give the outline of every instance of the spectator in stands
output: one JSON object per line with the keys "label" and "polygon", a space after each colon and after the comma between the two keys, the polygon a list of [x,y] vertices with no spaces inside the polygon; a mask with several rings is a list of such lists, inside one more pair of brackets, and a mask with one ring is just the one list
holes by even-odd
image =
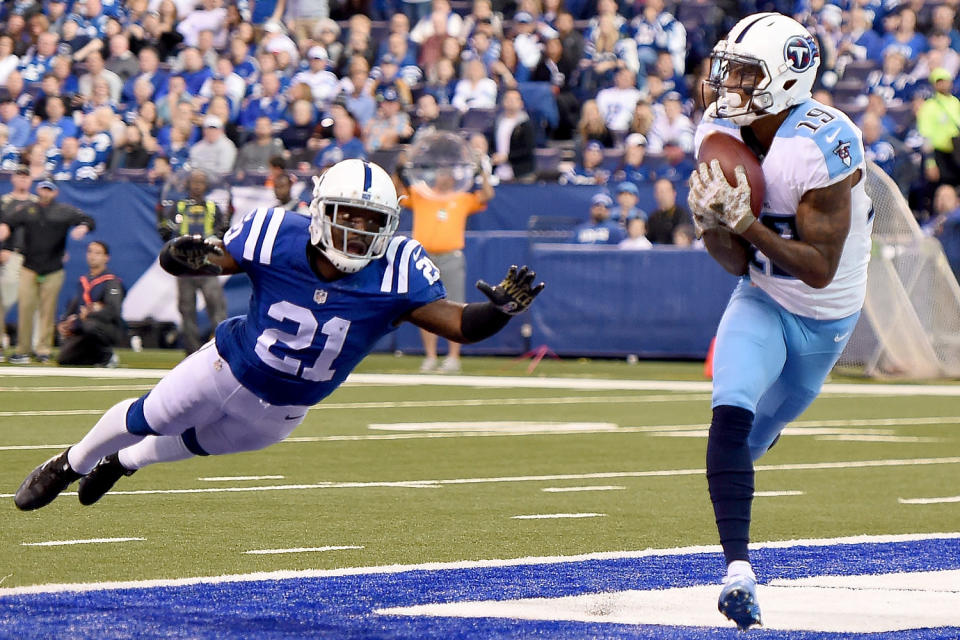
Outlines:
{"label": "spectator in stands", "polygon": [[78,129],[73,119],[66,116],[66,107],[63,98],[56,96],[49,96],[46,101],[47,118],[38,124],[27,143],[32,143],[36,138],[36,134],[39,129],[48,129],[52,131],[54,135],[54,144],[58,146],[62,142],[63,138],[69,136],[76,137],[78,133]]}
{"label": "spectator in stands", "polygon": [[685,61],[687,44],[686,31],[683,25],[671,14],[664,10],[665,5],[664,0],[646,0],[641,13],[631,23],[640,63],[649,68],[655,64],[657,55],[660,50],[668,51],[671,55],[676,73],[682,75],[685,71]]}
{"label": "spectator in stands", "polygon": [[412,94],[409,85],[400,75],[399,61],[391,54],[387,53],[381,59],[379,65],[371,70],[370,76],[374,81],[372,92],[376,95],[381,94],[385,89],[390,88],[394,89],[403,107],[412,103]]}
{"label": "spectator in stands", "polygon": [[[156,106],[158,119],[164,123],[169,123],[177,106],[182,103],[192,103],[194,97],[188,93],[186,89],[186,82],[182,75],[169,76],[166,94],[156,101]],[[151,86],[147,80],[141,80],[141,87]]]}
{"label": "spectator in stands", "polygon": [[884,27],[886,32],[883,38],[882,43],[884,50],[893,47],[903,52],[906,59],[914,59],[927,50],[928,46],[926,40],[922,34],[916,32],[917,17],[915,12],[906,5],[900,5],[884,19]]}
{"label": "spectator in stands", "polygon": [[92,96],[93,88],[93,81],[98,78],[101,78],[107,82],[110,90],[110,98],[115,102],[119,101],[120,96],[123,84],[119,76],[105,68],[104,63],[104,59],[99,51],[92,51],[86,58],[87,73],[80,77],[78,87],[80,94],[86,97]]}
{"label": "spectator in stands", "polygon": [[648,152],[653,153],[660,153],[669,145],[677,146],[685,153],[693,153],[694,131],[695,127],[689,117],[684,114],[681,96],[676,92],[669,92],[664,97],[662,105],[659,109],[654,109],[655,117],[648,136]]}
{"label": "spectator in stands", "polygon": [[20,58],[14,52],[14,45],[13,38],[8,35],[0,35],[0,87],[4,84],[10,73],[18,68],[20,63]]}
{"label": "spectator in stands", "polygon": [[388,87],[379,95],[379,105],[377,114],[368,124],[364,134],[367,150],[371,152],[379,150],[391,149],[412,137],[413,131],[408,114],[401,110],[400,98],[394,87]]}
{"label": "spectator in stands", "polygon": [[954,186],[960,184],[960,165],[955,158],[957,150],[954,145],[954,138],[960,134],[960,100],[951,93],[953,79],[947,71],[942,69],[935,69],[931,74],[929,80],[935,91],[932,97],[926,100],[917,113],[917,127],[919,132],[933,149],[933,157],[929,160],[926,168],[931,181]]}
{"label": "spectator in stands", "polygon": [[634,133],[627,136],[625,143],[625,149],[623,163],[614,174],[614,180],[619,182],[628,181],[636,184],[649,183],[657,177],[652,167],[644,163],[647,143],[646,139],[642,134]]}
{"label": "spectator in stands", "polygon": [[494,80],[487,77],[486,69],[482,60],[475,58],[467,62],[463,79],[457,83],[453,99],[453,105],[462,112],[472,109],[491,109],[497,106],[497,86]]}
{"label": "spectator in stands", "polygon": [[[210,183],[207,174],[199,167],[194,168],[187,181],[187,197],[174,202],[160,211],[158,218],[158,232],[165,242],[175,237],[185,235],[196,235],[222,237],[230,225],[229,213],[224,211],[213,201],[207,198]],[[201,337],[198,325],[196,301],[198,292],[203,294],[212,329],[226,318],[226,304],[221,283],[216,276],[177,278],[178,294],[178,307],[181,317],[181,339],[184,350],[188,355],[198,350],[205,340]]]}
{"label": "spectator in stands", "polygon": [[673,234],[673,246],[681,248],[703,248],[703,244],[698,242],[695,237],[695,230],[692,224],[682,224],[675,228]]}
{"label": "spectator in stands", "polygon": [[892,137],[884,134],[880,118],[874,113],[865,113],[859,125],[861,129],[866,159],[875,163],[886,173],[891,177],[896,178],[895,170],[896,166],[896,151]]}
{"label": "spectator in stands", "polygon": [[578,143],[581,148],[585,148],[589,142],[596,142],[606,148],[613,148],[615,144],[614,136],[608,127],[596,100],[587,100],[582,107],[580,120],[578,126],[579,138]]}
{"label": "spectator in stands", "polygon": [[691,96],[685,79],[682,73],[677,73],[674,66],[672,57],[670,53],[666,51],[662,51],[658,53],[655,65],[652,69],[653,75],[656,75],[662,83],[663,93],[667,94],[673,91],[677,92],[680,96],[683,102],[687,102]]}
{"label": "spectator in stands", "polygon": [[960,50],[960,31],[957,30],[955,25],[956,15],[956,9],[949,4],[937,4],[933,9],[931,19],[931,31],[943,31],[947,33],[950,40],[950,45],[953,50]]}
{"label": "spectator in stands", "polygon": [[252,139],[240,148],[234,169],[238,179],[242,179],[247,172],[263,173],[267,172],[270,158],[281,154],[285,151],[282,141],[273,135],[272,123],[268,117],[262,116],[255,121]]}
{"label": "spectator in stands", "polygon": [[[420,243],[432,259],[447,290],[447,299],[465,303],[466,293],[465,289],[466,267],[463,250],[465,243],[465,229],[468,217],[485,209],[487,204],[494,196],[494,190],[481,168],[481,187],[475,191],[463,192],[457,190],[457,183],[450,168],[437,167],[432,186],[422,182],[411,184],[403,168],[406,161],[402,154],[397,159],[398,170],[393,174],[398,195],[407,197],[406,204],[413,213],[412,237]],[[437,336],[425,330],[420,330],[426,356],[421,366],[421,372],[437,370]],[[458,373],[461,369],[459,344],[449,341],[447,357],[439,365],[439,371],[446,373]]]}
{"label": "spectator in stands", "polygon": [[227,11],[223,6],[222,0],[203,0],[201,8],[196,8],[182,17],[176,27],[177,31],[183,36],[185,44],[189,47],[196,47],[201,31],[208,31],[212,33],[214,46],[219,49],[225,48],[227,41],[226,16]]}
{"label": "spectator in stands", "polygon": [[93,80],[91,95],[83,102],[82,107],[83,113],[89,113],[101,107],[105,107],[116,113],[120,113],[121,107],[110,97],[110,87],[108,82],[105,78],[99,77]]}
{"label": "spectator in stands", "polygon": [[[12,188],[10,192],[0,196],[0,225],[6,223],[8,216],[21,205],[37,201],[37,196],[30,192],[31,182],[29,168],[21,164],[16,166],[10,180]],[[13,297],[7,300],[12,304],[16,303],[20,269],[23,261],[23,256],[19,253],[12,251],[13,245],[11,238],[0,240],[0,284],[5,289],[13,289]],[[0,295],[0,362],[5,361],[4,346],[9,344],[6,328],[6,310],[3,297]]]}
{"label": "spectator in stands", "polygon": [[366,160],[367,156],[363,143],[356,135],[357,129],[356,122],[349,113],[342,113],[334,118],[333,127],[333,139],[317,153],[313,163],[318,168],[325,169],[342,160],[354,158]]}
{"label": "spectator in stands", "polygon": [[639,189],[635,183],[627,181],[623,181],[617,185],[615,194],[616,198],[616,206],[612,214],[612,219],[622,226],[626,227],[628,221],[632,218],[640,217],[646,220],[649,214],[637,207],[639,199]]}
{"label": "spectator in stands", "polygon": [[350,60],[348,76],[340,80],[340,91],[346,107],[362,127],[376,114],[376,103],[369,91],[369,85],[373,85],[369,80],[369,67],[365,59],[361,56],[355,56]]}
{"label": "spectator in stands", "polygon": [[[432,69],[428,70],[427,79],[427,83],[423,90],[432,95],[440,106],[451,106],[454,95],[457,82],[456,71],[453,63],[447,59],[440,59]],[[492,69],[491,74],[495,74],[498,67],[497,62]]]}
{"label": "spectator in stands", "polygon": [[309,141],[313,135],[316,127],[315,110],[312,104],[305,100],[297,100],[291,106],[291,123],[281,131],[279,136],[285,148],[291,152],[296,152],[307,147]]}
{"label": "spectator in stands", "polygon": [[501,16],[494,11],[491,0],[474,0],[471,13],[464,18],[458,38],[462,42],[466,42],[475,34],[478,29],[480,24],[485,24],[490,26],[490,36],[498,40],[503,38],[503,30]]}
{"label": "spectator in stands", "polygon": [[658,208],[648,217],[647,224],[648,229],[647,236],[653,244],[673,244],[673,231],[679,226],[690,223],[691,217],[689,213],[677,205],[675,187],[670,180],[660,178],[654,184],[654,197]]}
{"label": "spectator in stands", "polygon": [[482,133],[476,132],[470,135],[468,142],[469,146],[480,169],[475,177],[475,188],[481,188],[483,180],[487,180],[492,186],[496,187],[500,182],[499,177],[495,175],[492,161],[489,155],[489,143],[486,137]]}
{"label": "spectator in stands", "polygon": [[5,171],[13,171],[20,163],[20,149],[9,143],[9,130],[5,124],[0,123],[0,170]]}
{"label": "spectator in stands", "polygon": [[941,185],[934,193],[934,218],[924,228],[940,241],[949,264],[955,276],[960,280],[960,202],[955,187],[948,185]]}
{"label": "spectator in stands", "polygon": [[166,89],[168,74],[158,68],[160,60],[156,49],[148,46],[140,49],[138,54],[139,72],[126,82],[121,93],[121,101],[128,103],[134,101],[134,89],[136,82],[142,78],[148,79],[153,87],[154,91],[151,98],[155,101],[164,95]]}
{"label": "spectator in stands", "polygon": [[275,54],[280,52],[284,52],[289,55],[290,61],[295,65],[299,62],[300,54],[296,44],[284,31],[282,24],[273,21],[269,21],[264,25],[263,38],[261,42],[262,50],[268,53]]}
{"label": "spectator in stands", "polygon": [[258,117],[266,115],[274,124],[274,129],[278,130],[282,128],[283,117],[287,108],[287,100],[280,94],[281,88],[279,76],[276,72],[270,72],[262,75],[258,85],[260,89],[260,97],[252,98],[246,107],[240,111],[239,125],[248,130],[252,130]]}
{"label": "spectator in stands", "polygon": [[422,135],[433,133],[442,128],[451,128],[449,127],[442,127],[440,121],[440,112],[435,98],[430,94],[424,94],[418,99],[416,109],[413,115],[414,140]]}
{"label": "spectator in stands", "polygon": [[640,67],[637,58],[636,46],[634,41],[623,37],[616,24],[613,16],[606,14],[599,17],[598,26],[593,36],[585,41],[584,59],[578,63],[581,71],[580,90],[582,96],[592,95],[602,88],[611,86],[614,82],[616,72],[623,68],[636,72]]}
{"label": "spectator in stands", "polygon": [[497,177],[502,181],[528,181],[535,176],[535,159],[536,133],[524,106],[523,99],[518,89],[508,89],[503,94],[501,103],[502,109],[494,124],[493,145],[494,152],[491,157]]}
{"label": "spectator in stands", "polygon": [[849,30],[843,34],[837,46],[838,63],[842,64],[851,60],[871,60],[877,63],[881,62],[883,46],[881,37],[872,27],[870,15],[861,7],[852,7],[849,13]]}
{"label": "spectator in stands", "polygon": [[20,115],[18,106],[13,96],[6,95],[0,98],[0,122],[8,127],[9,143],[15,147],[22,148],[27,145],[31,135],[32,129],[31,125],[28,119]]}
{"label": "spectator in stands", "polygon": [[82,135],[78,140],[78,148],[77,157],[80,163],[74,178],[85,180],[96,180],[105,172],[109,164],[113,148],[112,138],[103,128],[96,113],[86,113],[82,121]]}
{"label": "spectator in stands", "polygon": [[207,115],[203,121],[203,138],[190,148],[189,159],[191,166],[195,169],[200,169],[214,176],[222,176],[232,171],[236,160],[237,152],[235,145],[224,135],[224,123],[220,118],[214,115]]}
{"label": "spectator in stands", "polygon": [[911,100],[915,89],[916,82],[911,76],[905,73],[906,64],[908,59],[901,47],[892,46],[884,49],[882,69],[869,73],[866,80],[867,92],[880,94],[890,106],[898,105]]}
{"label": "spectator in stands", "polygon": [[130,50],[129,45],[129,39],[127,35],[121,33],[111,37],[109,43],[109,51],[110,55],[105,63],[105,67],[114,73],[125,83],[139,71],[139,65],[137,60]]}
{"label": "spectator in stands", "polygon": [[614,201],[605,193],[598,193],[591,198],[590,219],[574,228],[574,241],[578,244],[590,244],[617,245],[624,239],[625,233],[621,225],[610,219],[610,210]]}
{"label": "spectator in stands", "polygon": [[63,139],[60,149],[50,170],[50,176],[53,180],[60,181],[71,181],[77,179],[77,172],[81,165],[77,159],[77,156],[79,147],[77,138],[71,137],[67,137]]}
{"label": "spectator in stands", "polygon": [[640,215],[627,219],[626,224],[626,238],[621,241],[618,245],[620,249],[633,250],[644,250],[651,249],[653,245],[646,236],[646,219]]}
{"label": "spectator in stands", "polygon": [[667,142],[663,148],[663,158],[666,162],[661,164],[658,168],[657,175],[660,178],[664,178],[676,183],[681,182],[685,182],[696,168],[696,163],[693,155],[685,151],[680,142],[676,140],[672,140]]}
{"label": "spectator in stands", "polygon": [[192,95],[199,95],[201,89],[203,85],[213,74],[212,69],[205,65],[202,56],[196,47],[187,47],[181,52],[182,66],[182,70],[180,74],[184,79],[186,84],[186,91]]}
{"label": "spectator in stands", "polygon": [[300,207],[300,200],[292,195],[292,191],[293,179],[289,173],[284,172],[275,177],[273,190],[276,201],[274,206],[278,206],[289,211],[308,215],[310,214]]}
{"label": "spectator in stands", "polygon": [[635,108],[642,94],[636,87],[636,78],[634,72],[627,68],[621,68],[616,72],[614,86],[601,90],[597,95],[596,102],[599,112],[604,115],[606,125],[611,132],[624,134],[628,131]]}
{"label": "spectator in stands", "polygon": [[557,15],[556,24],[557,33],[562,45],[565,67],[576,69],[579,65],[584,56],[585,45],[583,35],[575,27],[574,17],[567,11],[559,11]]}
{"label": "spectator in stands", "polygon": [[603,167],[604,155],[603,148],[597,141],[591,141],[584,147],[582,162],[576,164],[570,169],[562,174],[559,180],[560,184],[587,185],[605,185],[609,180],[610,172]]}
{"label": "spectator in stands", "polygon": [[245,138],[236,122],[233,121],[230,110],[229,98],[223,96],[213,96],[206,108],[205,114],[215,116],[221,120],[224,124],[224,132],[226,137],[236,146],[240,143],[241,139]]}
{"label": "spectator in stands", "polygon": [[431,0],[431,14],[416,20],[411,16],[411,23],[416,23],[410,33],[410,38],[414,43],[421,44],[436,33],[435,25],[445,25],[444,33],[449,36],[458,37],[462,31],[463,19],[457,14],[452,11],[449,0]]}
{"label": "spectator in stands", "polygon": [[928,78],[934,68],[945,68],[954,78],[960,70],[960,53],[950,48],[950,38],[948,32],[939,30],[931,33],[928,38],[930,46],[929,50],[920,56],[909,74],[918,82],[922,82]]}
{"label": "spectator in stands", "polygon": [[293,84],[304,83],[310,87],[314,102],[323,108],[328,107],[339,92],[339,81],[335,74],[328,70],[329,58],[326,51],[322,46],[314,45],[308,50],[307,57],[309,64],[309,70],[298,73],[293,79]]}
{"label": "spectator in stands", "polygon": [[80,277],[76,294],[67,307],[64,318],[57,325],[58,332],[63,341],[58,357],[59,365],[81,365],[116,366],[118,361],[113,350],[123,339],[125,332],[121,311],[124,292],[120,279],[107,270],[110,257],[109,247],[103,241],[93,241],[87,246],[86,259],[89,271],[86,275]]}
{"label": "spectator in stands", "polygon": [[20,61],[19,69],[27,86],[39,84],[43,77],[52,70],[53,59],[56,53],[58,38],[55,33],[45,32],[38,37],[36,46],[31,48]]}
{"label": "spectator in stands", "polygon": [[[135,123],[127,126],[124,143],[114,151],[112,168],[135,169],[147,169],[150,164],[153,152],[144,142],[144,134],[141,126]],[[155,147],[155,140],[151,146]]]}
{"label": "spectator in stands", "polygon": [[326,50],[330,63],[330,67],[334,69],[338,68],[343,59],[344,49],[344,43],[340,41],[341,30],[337,22],[329,18],[321,18],[316,23],[312,29],[313,39],[315,41]]}
{"label": "spectator in stands", "polygon": [[13,236],[13,247],[23,255],[18,298],[18,342],[15,355],[10,358],[10,362],[16,364],[30,363],[33,349],[34,315],[39,310],[38,338],[35,351],[38,361],[45,363],[50,359],[53,343],[53,334],[57,299],[64,280],[64,255],[67,235],[78,241],[96,226],[93,219],[75,207],[55,201],[58,192],[56,184],[49,180],[44,180],[37,185],[37,203],[22,203],[5,217],[4,223],[0,225],[0,240]]}

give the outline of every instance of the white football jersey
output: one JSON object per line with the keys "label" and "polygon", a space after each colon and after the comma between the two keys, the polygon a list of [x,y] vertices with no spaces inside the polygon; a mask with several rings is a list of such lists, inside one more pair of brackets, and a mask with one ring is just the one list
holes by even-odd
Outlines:
{"label": "white football jersey", "polygon": [[[779,268],[752,245],[749,278],[789,312],[814,319],[839,319],[860,311],[865,297],[867,270],[870,255],[873,214],[872,204],[865,191],[865,163],[861,132],[843,112],[811,99],[796,106],[780,127],[761,166],[765,177],[766,190],[760,222],[786,238],[797,238],[796,213],[799,202],[807,191],[832,185],[860,169],[864,175],[851,192],[851,222],[837,271],[831,283],[823,289],[812,288]],[[715,119],[706,114],[696,131],[695,147],[697,151],[707,133],[717,129],[742,141],[740,128],[727,120]]]}

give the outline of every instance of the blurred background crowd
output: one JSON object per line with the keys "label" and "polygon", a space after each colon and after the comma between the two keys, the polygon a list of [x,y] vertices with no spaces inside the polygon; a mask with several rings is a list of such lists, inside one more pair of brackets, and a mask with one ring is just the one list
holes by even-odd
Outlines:
{"label": "blurred background crowd", "polygon": [[[704,108],[699,88],[713,44],[743,15],[771,9],[795,16],[817,36],[823,56],[815,98],[842,108],[863,130],[868,157],[894,176],[921,219],[936,213],[936,186],[960,184],[960,165],[954,159],[953,138],[960,133],[960,102],[954,97],[960,60],[957,2],[842,0],[704,1],[626,0],[16,0],[2,3],[0,50],[0,171],[25,166],[34,180],[163,179],[173,171],[191,167],[252,184],[265,184],[284,171],[305,177],[346,157],[376,160],[390,170],[405,146],[426,131],[447,130],[463,133],[496,181],[599,185],[615,200],[626,185],[665,180],[679,187],[692,169],[693,130]],[[640,202],[639,210],[660,205]]]}

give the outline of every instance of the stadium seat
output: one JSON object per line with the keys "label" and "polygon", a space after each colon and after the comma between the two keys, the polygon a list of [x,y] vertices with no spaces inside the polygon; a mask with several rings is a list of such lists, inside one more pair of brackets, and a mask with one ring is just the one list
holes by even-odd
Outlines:
{"label": "stadium seat", "polygon": [[872,60],[867,60],[859,61],[850,61],[844,68],[842,79],[845,82],[857,83],[861,85],[865,83],[866,79],[870,72],[879,68],[878,64]]}
{"label": "stadium seat", "polygon": [[454,131],[458,129],[460,125],[461,115],[460,111],[455,107],[447,105],[438,106],[439,114],[436,125],[438,129],[448,131]]}
{"label": "stadium seat", "polygon": [[371,152],[369,160],[381,166],[387,173],[392,173],[396,166],[398,156],[403,152],[404,147],[399,146],[391,149],[382,149]]}
{"label": "stadium seat", "polygon": [[460,123],[460,128],[472,132],[479,132],[486,135],[492,133],[496,115],[496,109],[470,109],[464,113]]}
{"label": "stadium seat", "polygon": [[559,176],[559,164],[561,160],[562,153],[560,148],[553,147],[535,148],[535,168],[538,179],[548,181],[556,181]]}

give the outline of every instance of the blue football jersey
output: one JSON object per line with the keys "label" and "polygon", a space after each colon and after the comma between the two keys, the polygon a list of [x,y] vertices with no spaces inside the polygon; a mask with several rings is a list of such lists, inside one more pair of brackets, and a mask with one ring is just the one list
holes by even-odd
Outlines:
{"label": "blue football jersey", "polygon": [[278,208],[260,208],[253,211],[223,236],[226,249],[250,278],[253,289],[247,316],[231,318],[217,326],[216,346],[238,380],[260,398],[274,405],[313,405],[332,393],[383,336],[394,330],[399,319],[409,311],[446,296],[438,270],[417,241],[401,236],[393,237],[383,258],[373,261],[358,272],[334,281],[325,281],[311,269],[309,218]]}

